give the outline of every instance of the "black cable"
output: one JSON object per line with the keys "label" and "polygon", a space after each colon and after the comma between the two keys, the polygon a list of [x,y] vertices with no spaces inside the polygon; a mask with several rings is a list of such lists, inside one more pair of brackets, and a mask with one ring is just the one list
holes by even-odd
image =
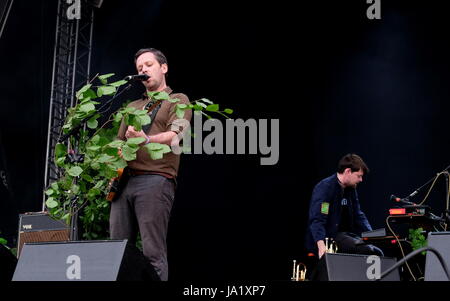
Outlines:
{"label": "black cable", "polygon": [[431,247],[423,247],[412,252],[405,257],[394,265],[385,271],[381,274],[379,279],[376,280],[380,280],[405,263],[406,261],[419,254],[425,251],[432,251],[438,258],[442,267],[443,267],[445,273],[449,281],[450,281],[450,274],[449,274],[447,266],[440,253],[435,249]]}

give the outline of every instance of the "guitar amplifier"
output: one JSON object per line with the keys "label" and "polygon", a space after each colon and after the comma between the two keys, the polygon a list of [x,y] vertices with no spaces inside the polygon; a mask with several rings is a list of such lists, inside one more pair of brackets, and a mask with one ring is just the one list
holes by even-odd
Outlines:
{"label": "guitar amplifier", "polygon": [[19,214],[19,222],[17,250],[17,257],[19,257],[24,244],[25,243],[50,242],[69,241],[70,230],[66,223],[62,221],[53,219],[46,213],[40,212],[34,213]]}

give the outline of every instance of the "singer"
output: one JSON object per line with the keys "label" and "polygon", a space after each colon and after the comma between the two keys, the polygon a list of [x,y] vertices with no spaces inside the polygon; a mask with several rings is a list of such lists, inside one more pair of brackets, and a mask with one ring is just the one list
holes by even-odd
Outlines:
{"label": "singer", "polygon": [[383,252],[378,247],[364,243],[360,236],[362,232],[373,230],[364,213],[361,211],[356,186],[363,181],[363,177],[369,170],[362,158],[355,154],[347,154],[339,160],[337,172],[329,177],[322,180],[314,188],[310,202],[309,217],[308,226],[305,243],[307,251],[312,253],[321,258],[326,251],[325,238],[332,238],[336,243],[338,247],[338,252],[342,253],[361,254],[372,254],[383,256]]}
{"label": "singer", "polygon": [[[111,239],[127,239],[132,243],[136,242],[138,230],[141,236],[144,255],[150,260],[161,280],[168,280],[168,269],[166,237],[171,209],[173,205],[180,159],[178,155],[171,152],[164,155],[162,159],[153,161],[145,149],[140,148],[137,153],[137,159],[128,162],[128,166],[125,170],[128,179],[117,199],[112,201],[110,216],[110,231]],[[174,108],[176,104],[164,101],[148,113],[152,116],[151,124],[140,131],[136,131],[131,125],[127,127],[123,121],[118,132],[118,138],[124,140],[135,137],[144,137],[147,143],[153,142],[170,145],[172,140],[182,129],[175,131],[171,130],[171,126],[177,119]],[[173,98],[179,99],[179,103],[189,104],[188,96],[181,93],[173,93],[171,89],[166,83],[166,77],[168,70],[167,59],[161,51],[153,48],[146,48],[138,51],[135,55],[135,65],[138,73],[147,75],[149,79],[142,81],[147,91],[165,91]],[[133,102],[128,105],[143,110],[150,102],[145,92],[142,98]],[[185,112],[184,118],[189,122],[193,112],[189,110]]]}

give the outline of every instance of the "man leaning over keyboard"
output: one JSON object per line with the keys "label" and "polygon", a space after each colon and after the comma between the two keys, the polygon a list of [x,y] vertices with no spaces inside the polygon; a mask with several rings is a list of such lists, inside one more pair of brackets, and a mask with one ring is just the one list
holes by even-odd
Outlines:
{"label": "man leaning over keyboard", "polygon": [[382,250],[375,246],[364,243],[360,236],[362,232],[373,230],[365,215],[361,210],[356,189],[357,185],[362,182],[364,174],[367,174],[369,170],[362,158],[355,154],[347,154],[339,161],[337,173],[321,181],[315,186],[310,203],[308,226],[305,245],[308,251],[316,255],[321,258],[326,251],[325,238],[331,238],[336,242],[339,253],[362,254],[383,256]]}

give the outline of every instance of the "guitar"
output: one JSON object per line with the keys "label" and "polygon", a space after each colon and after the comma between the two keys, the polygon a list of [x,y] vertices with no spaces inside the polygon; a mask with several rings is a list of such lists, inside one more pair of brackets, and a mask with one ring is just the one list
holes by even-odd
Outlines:
{"label": "guitar", "polygon": [[106,198],[106,200],[111,201],[113,201],[116,197],[120,191],[122,189],[120,189],[122,185],[121,184],[124,180],[123,176],[125,168],[121,168],[117,170],[118,174],[118,176],[111,179],[108,186],[108,192]]}
{"label": "guitar", "polygon": [[[111,179],[109,183],[107,191],[106,200],[113,201],[121,192],[125,186],[125,185],[128,180],[128,173],[124,170],[128,167],[124,168],[117,169],[118,176]],[[160,100],[154,103],[149,102],[143,110],[147,110],[147,113],[152,112],[151,119],[151,123],[143,127],[144,132],[148,132],[152,124],[156,114],[159,109],[159,104],[163,101]],[[123,176],[127,174],[127,177]]]}

